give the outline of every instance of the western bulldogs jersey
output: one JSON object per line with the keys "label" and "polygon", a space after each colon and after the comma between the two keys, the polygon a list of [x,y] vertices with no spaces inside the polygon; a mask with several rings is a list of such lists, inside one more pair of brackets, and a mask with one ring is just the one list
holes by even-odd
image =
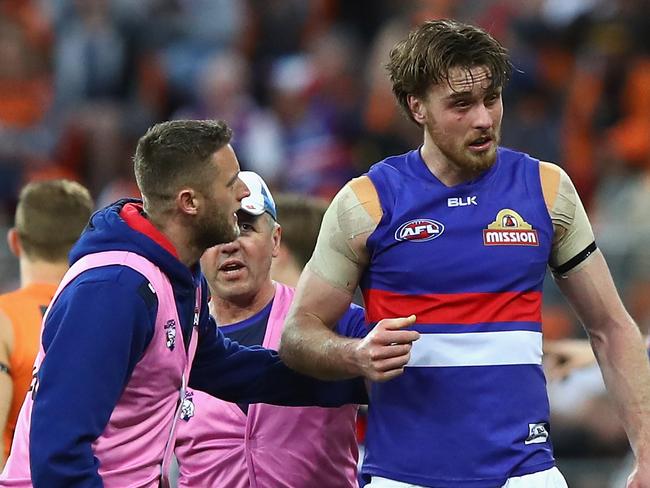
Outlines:
{"label": "western bulldogs jersey", "polygon": [[539,162],[525,154],[499,148],[495,165],[475,180],[447,188],[429,171],[417,150],[385,160],[373,166],[368,174],[379,195],[383,216],[367,242],[370,261],[361,281],[369,322],[412,314],[418,316],[414,328],[422,334],[412,347],[411,359],[403,375],[387,382],[372,384],[363,474],[367,478],[374,475],[425,486],[493,488],[502,485],[509,478],[548,469],[554,465],[549,433],[549,409],[542,366],[542,333],[541,324],[542,286],[552,246],[553,228],[542,190]]}

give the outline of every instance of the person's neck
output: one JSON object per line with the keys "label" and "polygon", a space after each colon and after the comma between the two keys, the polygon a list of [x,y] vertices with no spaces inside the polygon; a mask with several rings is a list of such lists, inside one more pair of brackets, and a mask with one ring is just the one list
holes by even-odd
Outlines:
{"label": "person's neck", "polygon": [[38,260],[33,261],[25,257],[21,257],[20,262],[20,281],[22,288],[35,283],[41,283],[57,285],[59,284],[69,267],[67,261],[63,261],[52,263]]}
{"label": "person's neck", "polygon": [[273,298],[275,293],[275,284],[269,279],[261,288],[252,294],[244,296],[222,298],[213,292],[210,304],[210,313],[214,316],[216,321],[219,326],[223,326],[241,322],[255,315],[265,308]]}
{"label": "person's neck", "polygon": [[480,175],[480,171],[473,171],[459,166],[444,155],[431,139],[426,129],[424,132],[424,143],[420,151],[422,158],[430,172],[441,182],[447,187],[451,187],[471,180]]}
{"label": "person's neck", "polygon": [[181,224],[178,220],[173,217],[166,220],[158,216],[147,214],[147,217],[154,227],[166,237],[175,249],[178,256],[179,260],[189,268],[193,267],[199,260],[205,249],[200,248],[194,243],[191,229]]}

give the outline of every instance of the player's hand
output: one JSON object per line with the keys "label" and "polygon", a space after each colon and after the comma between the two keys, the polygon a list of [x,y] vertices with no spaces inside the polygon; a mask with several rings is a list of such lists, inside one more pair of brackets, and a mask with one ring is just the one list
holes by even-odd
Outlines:
{"label": "player's hand", "polygon": [[361,375],[372,381],[387,381],[403,373],[404,369],[410,358],[412,343],[418,339],[420,334],[416,331],[403,329],[415,323],[415,315],[406,317],[381,320],[365,338],[359,342],[355,350],[355,359]]}
{"label": "player's hand", "polygon": [[544,342],[544,369],[549,380],[559,380],[563,379],[576,369],[583,368],[595,364],[595,357],[591,348],[589,341],[585,339],[564,339],[560,340],[549,340]]}

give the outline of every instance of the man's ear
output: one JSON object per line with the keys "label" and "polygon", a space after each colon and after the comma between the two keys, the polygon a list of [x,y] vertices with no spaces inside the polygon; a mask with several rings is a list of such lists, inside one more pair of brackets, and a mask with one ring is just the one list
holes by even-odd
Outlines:
{"label": "man's ear", "polygon": [[423,125],[426,121],[426,110],[423,101],[419,98],[412,95],[407,95],[407,103],[411,114],[414,119],[418,124]]}
{"label": "man's ear", "polygon": [[282,229],[280,225],[274,225],[272,236],[273,242],[274,243],[272,251],[272,257],[275,258],[280,254],[281,245],[281,241]]}
{"label": "man's ear", "polygon": [[183,214],[192,215],[196,215],[198,212],[198,208],[200,204],[200,199],[196,191],[190,188],[182,188],[178,193],[176,199],[176,204],[179,209]]}
{"label": "man's ear", "polygon": [[7,235],[7,240],[8,246],[11,252],[18,258],[20,258],[22,251],[22,246],[20,241],[20,237],[16,228],[14,226],[8,230]]}

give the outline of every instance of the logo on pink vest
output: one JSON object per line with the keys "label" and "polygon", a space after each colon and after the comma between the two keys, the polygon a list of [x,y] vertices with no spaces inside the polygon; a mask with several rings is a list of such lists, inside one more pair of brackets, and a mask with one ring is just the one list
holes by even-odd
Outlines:
{"label": "logo on pink vest", "polygon": [[176,341],[176,323],[174,319],[169,319],[166,323],[164,327],[166,335],[166,347],[172,351],[174,350]]}

